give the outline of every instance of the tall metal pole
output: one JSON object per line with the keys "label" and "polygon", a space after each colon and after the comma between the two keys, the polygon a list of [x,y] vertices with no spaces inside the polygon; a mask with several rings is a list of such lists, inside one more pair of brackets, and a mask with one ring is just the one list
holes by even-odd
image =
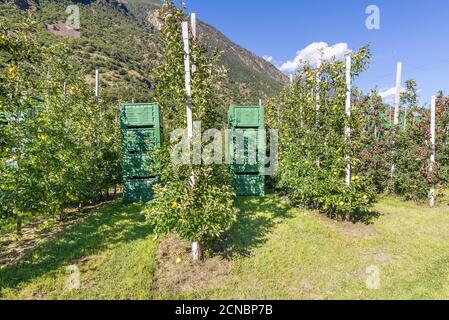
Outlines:
{"label": "tall metal pole", "polygon": [[[346,59],[346,94],[345,111],[347,119],[346,120],[344,136],[345,134],[345,144],[348,144],[351,134],[351,130],[349,121],[351,116],[351,56],[347,54]],[[348,187],[351,183],[351,172],[350,155],[346,153],[345,155],[346,167],[346,183]]]}
{"label": "tall metal pole", "polygon": [[[436,158],[436,97],[432,95],[431,108],[431,123],[430,127],[431,141],[431,153],[429,167],[429,175],[433,178],[432,175],[434,170]],[[430,207],[434,207],[435,203],[435,185],[433,180],[432,179],[432,183],[429,194],[429,201]]]}

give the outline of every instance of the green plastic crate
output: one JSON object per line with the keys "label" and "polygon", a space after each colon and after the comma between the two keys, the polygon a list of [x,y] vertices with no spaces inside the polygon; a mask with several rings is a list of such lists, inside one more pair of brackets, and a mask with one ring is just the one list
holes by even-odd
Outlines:
{"label": "green plastic crate", "polygon": [[145,129],[132,129],[122,130],[122,150],[125,152],[147,152],[156,148],[160,148],[161,144],[160,136],[160,132],[159,128],[149,128]]}
{"label": "green plastic crate", "polygon": [[[237,129],[232,131],[230,139],[231,167],[232,172],[237,173],[259,173],[263,171],[265,158],[265,146],[264,131],[261,129]],[[243,144],[239,145],[239,139],[243,139]]]}
{"label": "green plastic crate", "polygon": [[228,113],[228,122],[229,128],[264,128],[265,124],[264,114],[265,110],[264,106],[231,106]]}
{"label": "green plastic crate", "polygon": [[121,129],[136,128],[140,128],[151,127],[160,128],[160,112],[158,104],[143,104],[122,104],[121,107],[120,117],[121,121]]}
{"label": "green plastic crate", "polygon": [[265,176],[259,175],[235,175],[233,181],[233,187],[235,192],[237,196],[265,196]]}
{"label": "green plastic crate", "polygon": [[136,154],[130,153],[123,155],[123,175],[125,179],[130,178],[143,178],[157,175],[153,172],[151,172],[150,168],[153,162],[149,154]]}
{"label": "green plastic crate", "polygon": [[157,178],[152,178],[150,179],[138,179],[126,180],[124,183],[124,197],[123,199],[124,203],[129,203],[148,202],[153,200],[154,196],[153,190],[153,186],[157,183]]}

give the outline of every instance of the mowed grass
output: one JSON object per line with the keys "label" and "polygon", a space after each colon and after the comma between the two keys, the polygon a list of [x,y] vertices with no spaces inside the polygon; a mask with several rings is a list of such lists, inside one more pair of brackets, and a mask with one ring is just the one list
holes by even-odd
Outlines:
{"label": "mowed grass", "polygon": [[[0,269],[0,299],[151,299],[151,283],[154,270],[154,254],[156,246],[142,211],[143,205],[131,205],[125,206],[118,203],[114,203],[98,210],[76,225],[68,228],[64,232],[49,240],[36,245],[22,260],[18,265]],[[68,282],[70,278],[67,267],[76,266],[80,271],[80,288],[73,290]]]}
{"label": "mowed grass", "polygon": [[[446,205],[433,209],[392,198],[381,199],[374,209],[381,215],[370,225],[366,225],[337,222],[332,221],[316,213],[298,209],[291,209],[274,196],[263,199],[244,199],[239,201],[247,225],[239,227],[255,233],[257,241],[246,244],[250,253],[249,257],[236,259],[233,263],[232,278],[226,288],[215,291],[214,298],[256,299],[449,299],[449,209]],[[238,237],[244,237],[244,233],[237,230]]]}
{"label": "mowed grass", "polygon": [[[312,211],[290,208],[286,202],[273,194],[263,198],[244,197],[238,199],[237,206],[241,209],[238,222],[231,231],[226,242],[228,256],[225,264],[204,262],[199,268],[226,268],[226,275],[220,270],[220,281],[211,281],[211,286],[180,283],[178,289],[170,293],[153,292],[153,284],[158,282],[156,268],[156,249],[158,245],[145,221],[141,205],[126,206],[116,203],[106,206],[54,238],[39,244],[27,254],[19,265],[0,269],[0,299],[152,299],[167,296],[174,298],[188,297],[202,299],[449,299],[449,207],[443,204],[434,209],[393,198],[383,198],[373,209],[380,214],[370,225],[335,222]],[[81,272],[81,287],[77,290],[69,290],[66,285],[67,279],[66,266],[77,265]],[[176,266],[177,254],[167,253],[173,261],[174,268],[183,268],[183,264]],[[214,269],[203,272],[213,274]],[[164,275],[165,282],[171,275]]]}

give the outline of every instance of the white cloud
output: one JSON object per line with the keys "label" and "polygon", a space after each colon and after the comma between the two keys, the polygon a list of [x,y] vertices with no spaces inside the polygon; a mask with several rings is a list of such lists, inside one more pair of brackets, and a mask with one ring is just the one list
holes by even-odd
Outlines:
{"label": "white cloud", "polygon": [[330,46],[325,42],[314,42],[309,45],[296,53],[296,57],[292,60],[284,63],[280,65],[279,69],[286,73],[294,73],[302,62],[309,62],[312,66],[316,66],[320,60],[329,60],[333,58],[340,60],[344,59],[344,56],[353,51],[348,48],[348,43],[338,43],[334,45]]}
{"label": "white cloud", "polygon": [[273,57],[271,56],[263,56],[262,58],[268,62],[272,63],[273,61]]}

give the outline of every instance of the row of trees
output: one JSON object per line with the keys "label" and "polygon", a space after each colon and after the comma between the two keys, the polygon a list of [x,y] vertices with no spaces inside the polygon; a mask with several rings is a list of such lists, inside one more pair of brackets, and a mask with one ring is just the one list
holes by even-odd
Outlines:
{"label": "row of trees", "polygon": [[[317,69],[305,64],[301,67],[293,84],[283,90],[279,97],[269,102],[267,106],[267,122],[270,128],[279,129],[279,169],[275,177],[276,187],[287,195],[293,204],[300,206],[307,206],[321,210],[330,216],[346,219],[356,216],[365,216],[376,196],[370,186],[370,182],[360,174],[364,169],[357,155],[363,147],[356,135],[364,126],[364,111],[356,106],[352,106],[352,114],[349,118],[344,109],[347,88],[345,75],[346,67],[344,62],[336,60],[323,62]],[[355,78],[366,69],[371,55],[369,47],[364,47],[352,56],[351,79]],[[352,174],[350,185],[346,181],[346,171],[347,161],[344,156],[349,154]],[[346,125],[352,128],[352,138],[347,141],[344,135]]]}
{"label": "row of trees", "polygon": [[109,188],[114,187],[120,182],[119,139],[117,121],[117,108],[112,106],[108,107],[101,102],[96,103],[92,93],[92,88],[88,86],[63,45],[42,46],[36,38],[32,21],[28,20],[11,28],[2,23],[0,27],[0,112],[3,116],[3,121],[0,125],[0,215],[2,225],[16,223],[20,232],[21,221],[30,216],[49,214],[62,214],[64,209],[70,206],[77,206],[99,200]]}
{"label": "row of trees", "polygon": [[383,104],[380,96],[374,91],[360,102],[365,111],[366,125],[361,139],[365,144],[361,154],[362,165],[366,168],[363,175],[371,181],[377,193],[388,193],[402,196],[409,200],[422,201],[428,199],[430,186],[435,185],[440,194],[444,192],[449,182],[448,168],[449,170],[448,151],[449,137],[448,132],[449,118],[448,99],[444,97],[442,93],[437,97],[436,106],[436,164],[431,172],[430,169],[430,156],[432,151],[430,127],[430,122],[431,113],[428,107],[420,106],[417,96],[417,87],[415,81],[409,80],[406,84],[406,90],[401,96],[401,121],[397,127],[390,125],[390,106]]}
{"label": "row of trees", "polygon": [[[416,84],[413,80],[407,81],[407,90],[401,96],[401,121],[399,125],[392,125],[392,108],[384,103],[376,90],[367,96],[356,89],[351,90],[351,116],[346,115],[344,107],[347,90],[345,79],[345,63],[335,60],[324,62],[315,69],[306,63],[299,69],[293,84],[285,89],[279,96],[268,103],[268,123],[270,127],[279,129],[279,136],[281,143],[279,153],[280,167],[274,179],[275,185],[278,190],[285,193],[295,205],[317,208],[332,217],[350,220],[363,219],[369,216],[371,205],[379,194],[397,194],[413,200],[423,200],[428,198],[431,185],[436,185],[440,193],[444,191],[449,181],[448,171],[449,167],[448,154],[449,137],[448,130],[448,99],[441,94],[437,100],[437,148],[436,166],[433,171],[429,171],[431,153],[430,132],[430,110],[418,104]],[[367,68],[371,56],[369,47],[364,47],[350,57],[352,61],[351,80]],[[349,185],[346,180],[346,165],[349,157],[351,168],[351,181]],[[351,138],[345,139],[345,126],[351,127]]]}

